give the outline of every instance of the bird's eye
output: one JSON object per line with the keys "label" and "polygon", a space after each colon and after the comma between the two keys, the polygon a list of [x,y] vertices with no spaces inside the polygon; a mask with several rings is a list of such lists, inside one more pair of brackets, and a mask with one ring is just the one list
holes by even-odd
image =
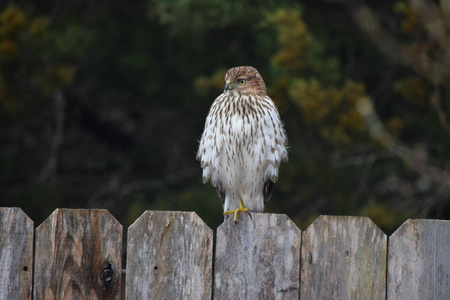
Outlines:
{"label": "bird's eye", "polygon": [[244,85],[246,83],[246,79],[241,79],[239,81],[238,79],[238,83],[241,85]]}

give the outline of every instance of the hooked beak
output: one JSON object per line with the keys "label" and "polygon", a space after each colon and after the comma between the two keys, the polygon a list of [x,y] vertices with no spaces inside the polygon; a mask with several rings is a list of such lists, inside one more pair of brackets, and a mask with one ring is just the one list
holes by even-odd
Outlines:
{"label": "hooked beak", "polygon": [[231,84],[231,80],[227,80],[225,86],[225,91],[227,91],[233,89],[233,88]]}

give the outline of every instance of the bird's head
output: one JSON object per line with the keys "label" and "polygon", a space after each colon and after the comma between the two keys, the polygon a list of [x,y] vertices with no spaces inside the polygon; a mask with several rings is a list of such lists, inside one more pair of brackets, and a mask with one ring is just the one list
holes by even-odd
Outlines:
{"label": "bird's head", "polygon": [[249,94],[262,95],[266,95],[266,87],[264,81],[259,73],[256,68],[248,66],[242,66],[238,67],[235,67],[228,70],[225,76],[225,89],[224,93],[231,93],[236,95]]}

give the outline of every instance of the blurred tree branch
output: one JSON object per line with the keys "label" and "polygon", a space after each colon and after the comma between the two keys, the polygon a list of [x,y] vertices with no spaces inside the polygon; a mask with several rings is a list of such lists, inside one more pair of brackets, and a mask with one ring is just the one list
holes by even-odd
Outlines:
{"label": "blurred tree branch", "polygon": [[[352,18],[359,27],[364,31],[375,46],[393,62],[410,68],[433,83],[438,85],[444,83],[450,72],[448,41],[448,35],[444,29],[443,15],[435,5],[419,0],[411,0],[410,5],[419,16],[430,37],[425,47],[417,48],[415,44],[410,45],[402,43],[382,26],[376,13],[367,5],[364,2],[356,0],[341,0]],[[436,51],[443,51],[435,59],[428,54],[429,50]],[[437,43],[441,49],[432,49],[433,43]]]}
{"label": "blurred tree branch", "polygon": [[60,148],[64,138],[64,129],[65,107],[66,100],[62,92],[59,90],[54,93],[53,97],[54,111],[54,129],[51,134],[50,140],[49,155],[46,163],[43,167],[38,177],[38,181],[45,181],[51,178],[56,175],[58,164],[58,159],[60,151]]}
{"label": "blurred tree branch", "polygon": [[[371,8],[362,1],[354,0],[342,0],[341,2],[346,8],[352,18],[377,48],[393,62],[409,68],[431,83],[432,87],[432,93],[428,100],[431,106],[435,111],[442,127],[446,132],[450,134],[450,125],[445,112],[441,104],[441,88],[448,88],[450,69],[450,52],[449,43],[450,37],[446,26],[450,19],[450,7],[447,1],[440,1],[440,7],[433,3],[417,0],[411,0],[407,3],[401,2],[396,3],[397,11],[405,13],[405,19],[403,29],[407,31],[419,30],[421,39],[410,42],[402,42],[382,26],[378,16]],[[406,163],[411,166],[416,173],[426,176],[435,183],[441,186],[449,185],[450,174],[444,169],[432,165],[425,147],[419,147],[413,149],[396,140],[384,127],[383,122],[376,113],[371,100],[364,98],[358,102],[359,111],[366,120],[372,138],[400,157]]]}
{"label": "blurred tree branch", "polygon": [[399,157],[417,173],[423,176],[425,176],[434,183],[440,186],[450,186],[450,173],[444,169],[433,166],[430,162],[425,148],[420,147],[413,149],[405,145],[393,137],[385,128],[383,123],[376,113],[371,100],[367,98],[361,98],[358,103],[358,110],[367,122],[369,132],[373,140],[380,142],[384,147],[388,149]]}
{"label": "blurred tree branch", "polygon": [[435,85],[433,89],[433,93],[430,97],[430,103],[433,108],[436,112],[438,116],[440,122],[443,128],[450,134],[450,125],[448,121],[448,119],[445,112],[442,107],[441,100],[441,96],[440,87]]}

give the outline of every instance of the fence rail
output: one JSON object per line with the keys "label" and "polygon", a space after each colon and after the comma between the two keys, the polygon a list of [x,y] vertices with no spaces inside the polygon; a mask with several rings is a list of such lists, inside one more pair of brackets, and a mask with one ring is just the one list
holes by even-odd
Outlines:
{"label": "fence rail", "polygon": [[[35,230],[33,221],[19,208],[0,208],[0,300],[31,299],[287,299],[450,299],[450,220],[408,220],[388,238],[368,217],[321,216],[302,233],[286,215],[253,213],[251,217],[241,216],[235,224],[231,218],[218,227],[213,248],[213,232],[194,212],[146,211],[128,229],[126,246],[122,244],[123,226],[105,209],[58,209]],[[126,270],[122,270],[122,253],[126,247]]]}

